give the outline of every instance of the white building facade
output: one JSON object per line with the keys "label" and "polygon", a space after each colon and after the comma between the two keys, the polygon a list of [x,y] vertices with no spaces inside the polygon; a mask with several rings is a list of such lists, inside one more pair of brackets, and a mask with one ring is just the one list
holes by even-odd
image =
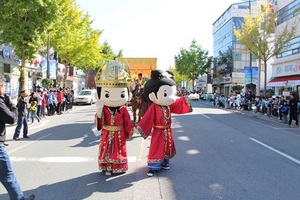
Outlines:
{"label": "white building facade", "polygon": [[289,94],[289,92],[296,91],[300,94],[300,24],[299,19],[300,15],[300,11],[295,12],[295,10],[300,8],[300,0],[275,0],[274,2],[275,8],[278,12],[278,23],[275,32],[280,32],[281,29],[287,25],[289,26],[298,23],[297,29],[295,37],[291,40],[286,49],[277,56],[274,59],[271,70],[272,72],[272,78],[268,82],[267,86],[275,91],[275,95]]}

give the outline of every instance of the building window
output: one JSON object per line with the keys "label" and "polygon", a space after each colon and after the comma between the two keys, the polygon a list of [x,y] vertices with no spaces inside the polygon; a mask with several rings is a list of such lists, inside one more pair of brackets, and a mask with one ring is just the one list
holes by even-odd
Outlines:
{"label": "building window", "polygon": [[241,61],[241,54],[237,54],[236,52],[234,60],[235,59],[237,61]]}
{"label": "building window", "polygon": [[277,25],[279,25],[300,14],[300,11],[296,12],[294,12],[298,7],[299,9],[300,4],[300,0],[296,0],[292,2],[283,8],[278,11],[278,15],[277,18],[278,20]]}
{"label": "building window", "polygon": [[4,73],[11,73],[10,69],[10,65],[9,64],[5,64],[4,62]]}
{"label": "building window", "polygon": [[297,54],[300,52],[300,37],[295,37],[297,38],[293,38],[286,46],[287,48],[284,49],[281,53],[276,56],[276,58],[280,58],[289,56]]}

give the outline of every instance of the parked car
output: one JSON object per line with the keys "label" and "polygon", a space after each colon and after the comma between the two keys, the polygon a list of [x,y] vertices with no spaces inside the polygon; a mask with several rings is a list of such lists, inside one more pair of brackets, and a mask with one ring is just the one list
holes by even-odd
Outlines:
{"label": "parked car", "polygon": [[95,98],[96,90],[94,89],[85,89],[81,91],[80,91],[78,95],[75,95],[74,102],[74,104],[78,105],[79,104],[90,104],[90,105],[94,104],[96,100]]}
{"label": "parked car", "polygon": [[188,97],[190,100],[194,100],[198,101],[199,99],[199,94],[195,93],[192,93],[188,95]]}

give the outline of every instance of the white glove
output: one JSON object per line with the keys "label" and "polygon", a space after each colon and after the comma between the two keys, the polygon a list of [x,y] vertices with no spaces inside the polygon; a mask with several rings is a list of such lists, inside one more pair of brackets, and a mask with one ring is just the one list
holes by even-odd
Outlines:
{"label": "white glove", "polygon": [[95,93],[95,97],[96,101],[95,100],[96,109],[97,117],[100,118],[102,117],[102,111],[104,104],[100,99],[99,101],[98,95],[99,94]]}

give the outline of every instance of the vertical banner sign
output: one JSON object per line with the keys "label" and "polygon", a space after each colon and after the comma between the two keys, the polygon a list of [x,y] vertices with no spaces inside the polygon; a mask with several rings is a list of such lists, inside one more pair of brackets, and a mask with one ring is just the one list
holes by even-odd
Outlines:
{"label": "vertical banner sign", "polygon": [[47,78],[47,60],[42,60],[41,63],[42,73],[42,77],[43,79]]}
{"label": "vertical banner sign", "polygon": [[49,78],[53,80],[56,80],[56,67],[57,69],[56,64],[56,60],[49,60],[49,71],[50,77]]}
{"label": "vertical banner sign", "polygon": [[[251,83],[251,70],[252,72],[252,82],[253,84],[257,84],[258,82],[258,68],[257,66],[253,66],[250,68],[249,66],[245,66],[244,69],[244,84],[246,85]],[[252,71],[251,69],[252,67]]]}
{"label": "vertical banner sign", "polygon": [[[56,72],[57,68],[56,64],[56,60],[49,60],[49,76],[50,76],[49,78],[53,80],[56,80]],[[41,61],[42,71],[42,76],[43,78],[47,78],[47,60],[43,60]]]}

